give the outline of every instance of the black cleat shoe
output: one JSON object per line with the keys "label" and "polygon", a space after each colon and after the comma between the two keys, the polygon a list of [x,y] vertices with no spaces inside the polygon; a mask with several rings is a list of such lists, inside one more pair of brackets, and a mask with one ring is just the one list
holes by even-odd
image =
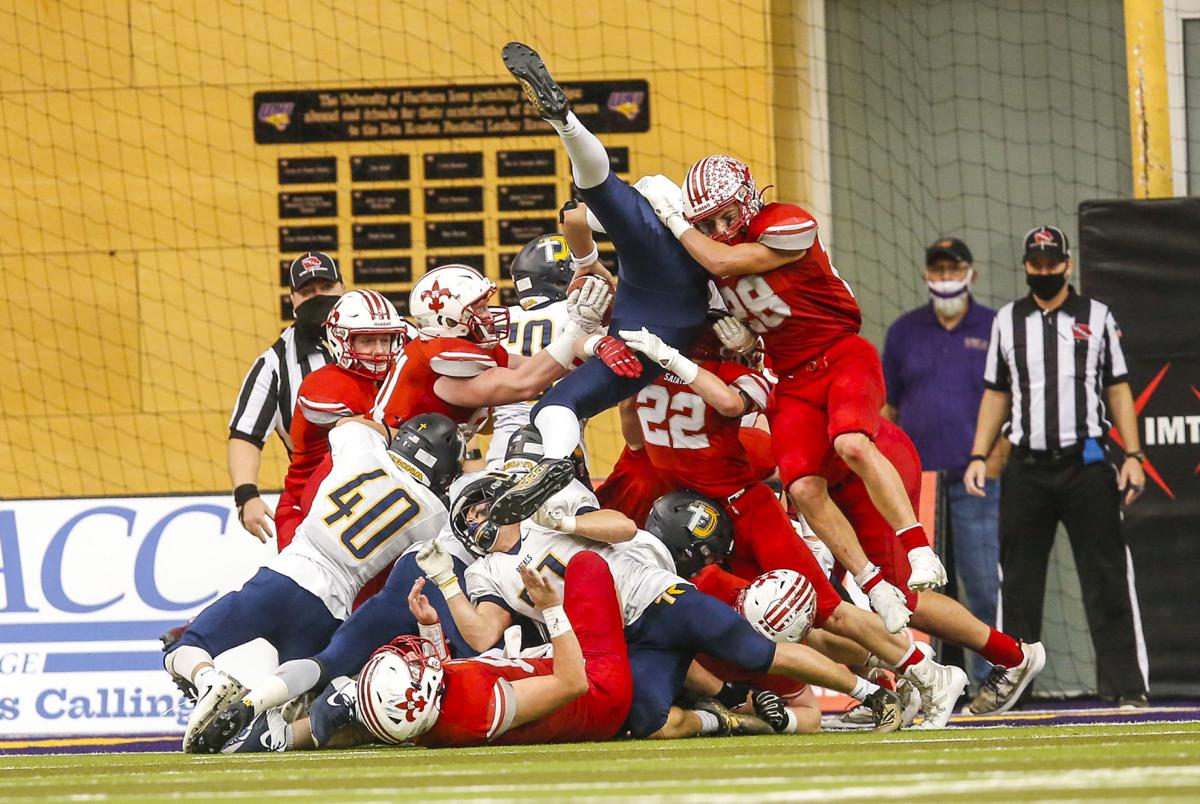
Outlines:
{"label": "black cleat shoe", "polygon": [[552,496],[568,486],[575,476],[573,462],[568,459],[543,459],[510,488],[495,500],[488,515],[491,521],[500,525],[514,524],[529,517]]}
{"label": "black cleat shoe", "polygon": [[510,42],[504,46],[501,53],[505,66],[521,85],[526,96],[537,112],[544,119],[565,122],[570,107],[565,94],[561,88],[550,75],[539,55],[528,46],[517,42]]}
{"label": "black cleat shoe", "polygon": [[900,700],[896,693],[881,687],[862,702],[870,708],[874,722],[874,731],[884,733],[895,731],[902,726],[902,708]]}
{"label": "black cleat shoe", "polygon": [[254,708],[243,701],[238,700],[219,714],[215,720],[195,738],[193,753],[210,754],[220,753],[227,743],[242,732],[255,718]]}
{"label": "black cleat shoe", "polygon": [[752,697],[752,702],[756,715],[770,726],[777,733],[785,733],[789,721],[786,704],[778,694],[768,690],[761,690],[754,693]]}

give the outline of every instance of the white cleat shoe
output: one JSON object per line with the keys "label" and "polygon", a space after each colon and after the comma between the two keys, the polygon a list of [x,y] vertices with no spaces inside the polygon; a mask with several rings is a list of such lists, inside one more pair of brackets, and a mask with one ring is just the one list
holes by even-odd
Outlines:
{"label": "white cleat shoe", "polygon": [[914,685],[906,680],[901,679],[897,687],[896,691],[901,703],[901,728],[910,728],[921,709],[922,702],[919,694]]}
{"label": "white cleat shoe", "polygon": [[915,728],[925,730],[943,729],[953,713],[953,708],[968,683],[967,674],[960,668],[938,664],[927,655],[924,659],[909,669],[904,677],[916,687],[920,695],[924,716],[923,722]]}
{"label": "white cleat shoe", "polygon": [[908,586],[912,591],[918,591],[942,587],[948,582],[946,570],[939,558],[930,547],[920,547],[909,551],[907,555],[911,570]]}
{"label": "white cleat shoe", "polygon": [[1046,656],[1045,650],[1041,642],[1026,644],[1022,642],[1022,650],[1024,657],[1021,663],[1011,668],[1006,668],[995,665],[968,708],[972,715],[989,715],[1005,713],[1012,708],[1029,685],[1045,666]]}
{"label": "white cleat shoe", "polygon": [[205,730],[222,711],[247,692],[236,679],[219,670],[216,679],[212,685],[199,691],[196,704],[188,719],[183,740],[183,751],[192,754],[196,737]]}

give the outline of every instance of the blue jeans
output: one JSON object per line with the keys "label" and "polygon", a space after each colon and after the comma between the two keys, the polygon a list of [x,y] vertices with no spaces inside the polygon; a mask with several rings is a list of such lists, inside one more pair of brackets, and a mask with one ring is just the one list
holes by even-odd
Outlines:
{"label": "blue jeans", "polygon": [[[973,615],[989,626],[995,627],[1000,584],[998,530],[999,506],[999,480],[988,478],[985,482],[986,496],[981,498],[968,495],[961,481],[948,482],[949,512],[952,530],[955,567],[960,583],[960,597]],[[967,652],[968,671],[976,686],[991,670],[991,665],[978,655]]]}

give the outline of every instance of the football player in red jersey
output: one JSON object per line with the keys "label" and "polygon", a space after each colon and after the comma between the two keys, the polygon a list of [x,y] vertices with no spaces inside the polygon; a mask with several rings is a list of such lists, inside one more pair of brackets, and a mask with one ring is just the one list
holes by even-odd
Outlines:
{"label": "football player in red jersey", "polygon": [[[1045,664],[1045,650],[1041,643],[1024,643],[982,622],[956,600],[931,590],[916,592],[906,590],[906,605],[913,613],[911,624],[922,631],[978,653],[994,665],[986,691],[972,705],[973,714],[998,714],[1011,709]],[[865,485],[836,455],[830,455],[822,466],[822,475],[829,484],[831,497],[851,523],[869,560],[875,563],[889,582],[904,590],[910,570],[905,550],[873,503]],[[921,484],[921,463],[916,449],[909,437],[894,423],[883,420],[876,441],[879,449],[896,466],[915,509],[919,507]]]}
{"label": "football player in red jersey", "polygon": [[407,326],[394,307],[381,293],[369,290],[354,290],[343,295],[331,310],[325,323],[328,346],[334,362],[306,375],[300,386],[290,432],[293,443],[291,458],[276,513],[277,545],[281,552],[291,541],[306,512],[302,504],[305,487],[329,453],[329,430],[343,417],[368,414],[374,402],[380,382],[394,363],[404,342]]}
{"label": "football player in red jersey", "polygon": [[[847,548],[854,539],[853,529],[831,500],[818,470],[830,446],[865,483],[873,500],[910,552],[912,589],[931,588],[945,584],[945,570],[929,546],[896,470],[874,445],[885,395],[881,363],[873,346],[858,335],[862,316],[850,287],[837,273],[819,236],[816,220],[799,206],[779,203],[764,204],[747,164],[726,155],[713,155],[696,162],[686,174],[682,199],[662,183],[647,198],[690,255],[715,277],[729,309],[762,337],[773,369],[779,378],[768,412],[783,483],[810,525],[826,539]],[[862,584],[871,584],[873,576],[865,565],[849,565]],[[890,631],[903,627],[903,619],[884,615]]]}
{"label": "football player in red jersey", "polygon": [[[696,363],[645,330],[620,332],[627,345],[662,366],[667,372],[638,394],[638,411],[647,455],[657,471],[672,478],[675,488],[695,490],[718,501],[731,521],[737,548],[730,560],[730,570],[748,580],[774,569],[791,569],[809,580],[817,592],[816,625],[858,644],[914,683],[925,702],[930,727],[944,725],[967,679],[961,670],[933,663],[910,639],[888,633],[880,619],[842,600],[807,547],[802,544],[774,493],[753,474],[747,453],[740,439],[740,419],[747,413],[766,408],[769,383],[763,375],[739,363],[720,360],[720,348],[715,334],[705,334],[692,354],[702,362]],[[655,532],[654,520],[669,517],[675,507],[691,505],[694,496],[684,492],[665,496],[653,505],[646,529]],[[899,594],[879,573],[867,592],[874,604],[885,609]],[[859,564],[870,565],[855,541]]]}
{"label": "football player in red jersey", "polygon": [[[508,309],[487,306],[498,287],[470,266],[451,264],[432,269],[412,286],[408,310],[418,326],[419,338],[410,341],[382,386],[372,416],[390,427],[418,413],[439,412],[474,431],[486,420],[490,406],[530,400],[567,372],[576,357],[576,341],[597,328],[611,300],[611,287],[599,278],[568,297],[570,320],[563,332],[542,351],[530,358],[509,354],[500,342],[508,333]],[[625,349],[627,362],[637,364],[636,358]]]}
{"label": "football player in red jersey", "polygon": [[[489,655],[445,662],[402,645],[399,650],[385,648],[369,661],[359,678],[357,702],[359,718],[378,739],[391,743],[410,741],[425,747],[475,746],[491,744],[523,744],[606,740],[616,735],[628,713],[632,698],[632,682],[621,616],[612,575],[603,557],[585,550],[567,562],[564,591],[565,605],[551,585],[528,566],[519,570],[531,600],[544,616],[554,653],[553,658],[509,659]],[[439,629],[436,612],[422,598],[419,579],[410,598],[410,606],[423,629]],[[430,675],[440,676],[435,683],[424,683]]]}

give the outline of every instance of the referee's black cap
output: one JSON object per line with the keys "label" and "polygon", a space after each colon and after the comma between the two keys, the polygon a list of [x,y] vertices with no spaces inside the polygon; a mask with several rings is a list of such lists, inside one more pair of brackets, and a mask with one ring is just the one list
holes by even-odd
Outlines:
{"label": "referee's black cap", "polygon": [[306,252],[295,259],[292,263],[289,270],[289,279],[292,290],[298,289],[309,281],[316,279],[325,279],[335,282],[342,282],[342,276],[335,260],[324,252]]}
{"label": "referee's black cap", "polygon": [[973,256],[970,250],[962,240],[951,237],[941,237],[927,248],[925,257],[927,266],[932,265],[938,258],[948,258],[958,262],[973,263]]}
{"label": "referee's black cap", "polygon": [[1041,225],[1029,231],[1026,235],[1024,241],[1024,263],[1039,258],[1048,258],[1061,262],[1070,258],[1070,252],[1068,238],[1062,230],[1056,227],[1048,225]]}

